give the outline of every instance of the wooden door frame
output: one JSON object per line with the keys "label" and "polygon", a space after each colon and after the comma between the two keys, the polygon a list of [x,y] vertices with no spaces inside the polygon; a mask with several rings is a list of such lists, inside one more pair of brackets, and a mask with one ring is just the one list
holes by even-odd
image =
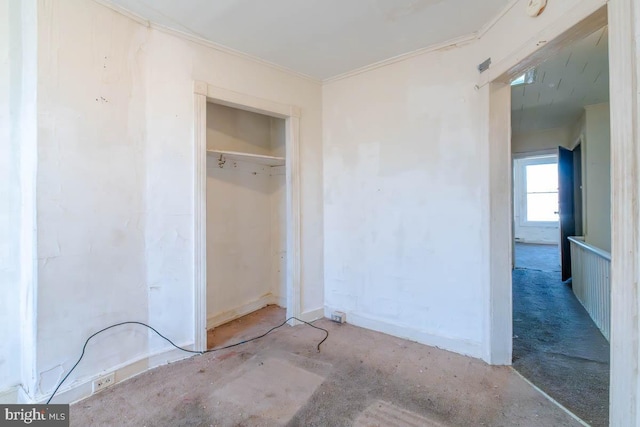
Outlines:
{"label": "wooden door frame", "polygon": [[640,8],[635,0],[583,0],[575,5],[563,17],[542,30],[525,44],[481,74],[478,85],[483,104],[486,127],[482,133],[489,167],[489,219],[488,242],[489,257],[488,290],[485,301],[485,342],[484,359],[493,364],[511,364],[512,349],[511,234],[511,177],[510,80],[555,54],[563,47],[605,25],[609,25],[609,66],[610,72],[612,251],[611,307],[610,425],[640,425],[640,384],[638,372],[640,367],[639,311],[640,255],[640,211],[636,204],[640,194],[640,125],[639,121],[640,101],[638,82],[640,78],[636,47],[636,34],[640,29]]}
{"label": "wooden door frame", "polygon": [[194,94],[194,185],[194,346],[196,350],[202,351],[206,349],[207,298],[206,239],[206,180],[207,144],[206,137],[207,103],[209,102],[284,119],[286,131],[285,172],[286,190],[286,232],[287,274],[286,317],[301,317],[301,251],[299,141],[300,108],[220,88],[201,81],[194,81]]}

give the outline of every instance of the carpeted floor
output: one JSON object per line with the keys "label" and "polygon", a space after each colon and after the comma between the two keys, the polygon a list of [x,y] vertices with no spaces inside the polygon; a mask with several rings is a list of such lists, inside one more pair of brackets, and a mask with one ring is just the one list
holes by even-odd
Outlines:
{"label": "carpeted floor", "polygon": [[557,246],[520,244],[516,245],[515,269],[513,273],[513,366],[523,375],[555,399],[592,426],[608,426],[609,360],[609,345],[573,293],[569,284],[561,282],[558,250]]}
{"label": "carpeted floor", "polygon": [[[308,326],[284,327],[259,340],[224,351],[194,357],[149,371],[72,405],[70,417],[72,426],[353,426],[359,427],[532,426],[579,426],[578,422],[534,389],[509,367],[490,366],[478,360],[346,324],[337,324],[322,318],[314,324],[329,330],[330,334],[318,353],[315,346],[325,334]],[[210,342],[218,346],[256,336],[283,321],[285,314],[283,309],[271,306],[220,327],[220,331],[210,336]]]}

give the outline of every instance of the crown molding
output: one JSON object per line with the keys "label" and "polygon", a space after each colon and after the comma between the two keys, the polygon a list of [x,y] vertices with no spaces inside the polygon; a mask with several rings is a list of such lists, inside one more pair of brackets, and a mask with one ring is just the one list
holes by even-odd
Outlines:
{"label": "crown molding", "polygon": [[318,84],[322,84],[322,80],[263,59],[205,39],[199,36],[165,26],[146,19],[118,5],[112,3],[107,0],[92,0],[95,2],[144,26],[200,45],[215,50],[247,60],[308,81]]}
{"label": "crown molding", "polygon": [[449,40],[444,42],[432,45],[399,55],[361,67],[332,77],[322,80],[323,84],[331,83],[350,77],[399,62],[427,53],[464,45],[477,40],[477,34],[476,32]]}
{"label": "crown molding", "polygon": [[151,22],[151,28],[195,43],[211,49],[251,61],[276,70],[317,84],[321,84],[322,80],[277,64],[249,54],[212,42],[201,37],[167,27],[166,26]]}
{"label": "crown molding", "polygon": [[512,0],[491,20],[478,31],[412,51],[395,56],[354,69],[325,79],[316,78],[255,56],[208,40],[200,36],[171,28],[148,20],[126,9],[107,0],[92,0],[95,2],[120,14],[127,17],[144,26],[224,53],[238,57],[317,84],[328,84],[383,67],[410,59],[420,55],[445,49],[462,46],[473,42],[483,37],[493,27],[517,4],[519,0]]}
{"label": "crown molding", "polygon": [[492,28],[517,4],[519,0],[510,0],[508,4],[490,21],[479,30],[475,32],[452,39],[446,41],[441,43],[432,45],[393,57],[346,72],[323,80],[323,84],[331,83],[372,70],[406,60],[423,54],[453,47],[456,47],[471,43],[480,39]]}
{"label": "crown molding", "polygon": [[142,25],[151,28],[151,21],[148,20],[122,7],[118,5],[114,4],[107,0],[92,0],[102,6],[112,10]]}

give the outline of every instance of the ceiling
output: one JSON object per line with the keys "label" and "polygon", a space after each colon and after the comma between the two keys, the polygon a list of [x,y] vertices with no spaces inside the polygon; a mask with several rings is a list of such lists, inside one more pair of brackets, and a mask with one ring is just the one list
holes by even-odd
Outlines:
{"label": "ceiling", "polygon": [[396,56],[477,32],[504,8],[510,0],[244,0],[102,0],[126,9],[150,21],[203,38],[318,79],[325,79]]}
{"label": "ceiling", "polygon": [[606,27],[565,48],[556,55],[537,67],[535,80],[533,84],[512,87],[512,130],[515,134],[539,130],[558,128],[574,124],[580,117],[585,106],[609,101],[608,31]]}

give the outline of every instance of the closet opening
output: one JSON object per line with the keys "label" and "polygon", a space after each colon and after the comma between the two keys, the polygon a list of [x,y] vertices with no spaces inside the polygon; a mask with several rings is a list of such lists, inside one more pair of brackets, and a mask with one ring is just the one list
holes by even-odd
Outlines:
{"label": "closet opening", "polygon": [[[295,319],[302,318],[300,268],[301,260],[299,141],[300,108],[216,87],[197,80],[194,84],[194,295],[194,349],[201,351],[220,344],[207,342],[216,335],[208,332],[250,314],[254,320],[265,313],[265,319],[286,318],[291,326],[299,323]],[[216,331],[228,338],[238,338],[227,333],[236,327],[226,327]]]}
{"label": "closet opening", "polygon": [[213,329],[272,304],[286,309],[287,282],[286,213],[286,124],[284,119],[214,103],[206,103],[206,277],[207,347],[218,345]]}

